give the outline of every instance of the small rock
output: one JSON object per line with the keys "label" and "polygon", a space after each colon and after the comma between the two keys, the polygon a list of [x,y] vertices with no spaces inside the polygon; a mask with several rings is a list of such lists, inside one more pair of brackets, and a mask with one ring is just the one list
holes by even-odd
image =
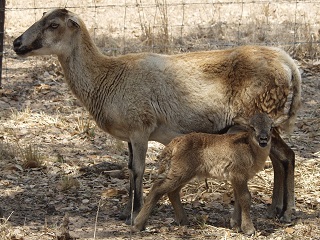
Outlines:
{"label": "small rock", "polygon": [[8,102],[0,101],[1,108],[4,109],[9,109],[11,107],[10,104],[6,103]]}
{"label": "small rock", "polygon": [[49,78],[50,77],[50,73],[46,71],[45,71],[43,75],[44,78]]}

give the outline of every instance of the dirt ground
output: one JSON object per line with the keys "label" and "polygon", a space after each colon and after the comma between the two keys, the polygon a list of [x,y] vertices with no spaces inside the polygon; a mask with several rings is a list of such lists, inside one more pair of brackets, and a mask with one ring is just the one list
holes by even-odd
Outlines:
{"label": "dirt ground", "polygon": [[[0,92],[0,143],[2,154],[0,158],[0,202],[3,212],[3,219],[0,230],[0,238],[5,239],[141,239],[247,239],[244,235],[230,229],[229,220],[233,204],[232,191],[228,183],[211,180],[207,191],[203,181],[194,181],[184,188],[182,197],[191,225],[183,228],[174,224],[173,210],[167,198],[163,198],[149,220],[148,228],[144,232],[132,234],[129,227],[122,221],[117,218],[127,200],[128,175],[126,170],[127,158],[126,145],[99,130],[77,100],[72,95],[63,79],[62,72],[55,57],[43,57],[23,59],[15,57],[11,51],[5,63],[6,69]],[[266,219],[266,209],[271,200],[273,181],[272,165],[268,161],[265,169],[249,182],[252,195],[252,217],[258,233],[250,239],[320,239],[320,151],[320,111],[319,107],[320,95],[320,64],[300,62],[303,81],[302,106],[294,133],[285,139],[296,153],[295,189],[296,193],[296,212],[292,224],[284,224],[275,219]],[[148,153],[144,189],[147,194],[155,175],[157,166],[155,159],[162,145],[151,141]],[[41,159],[41,167],[26,168],[25,156],[29,145],[33,149],[33,153]]]}

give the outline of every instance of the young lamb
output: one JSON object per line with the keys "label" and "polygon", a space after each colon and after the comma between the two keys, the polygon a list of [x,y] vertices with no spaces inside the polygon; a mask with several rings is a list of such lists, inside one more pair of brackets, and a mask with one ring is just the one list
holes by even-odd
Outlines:
{"label": "young lamb", "polygon": [[[289,119],[278,127],[287,132],[294,124],[300,104],[301,82],[299,70],[291,57],[279,48],[258,46],[243,46],[225,50],[187,53],[168,56],[150,53],[130,54],[117,57],[109,57],[102,54],[93,42],[83,21],[75,14],[65,9],[56,9],[44,14],[42,18],[35,23],[13,42],[15,52],[20,56],[49,55],[56,54],[64,72],[65,78],[72,91],[88,110],[100,128],[117,138],[128,142],[129,152],[130,186],[129,200],[121,218],[130,218],[131,208],[133,199],[134,218],[139,211],[143,202],[142,187],[148,141],[153,140],[167,145],[174,137],[192,132],[218,133],[233,125],[233,118],[239,116],[247,117],[258,111],[266,112],[274,118],[285,113]],[[274,184],[273,201],[268,213],[271,218],[279,215],[285,221],[290,221],[294,205],[294,153],[282,139],[279,134],[275,134],[270,155],[274,168]]]}
{"label": "young lamb", "polygon": [[[177,223],[184,225],[188,223],[187,218],[180,200],[180,190],[188,181],[195,177],[212,177],[230,181],[234,191],[235,202],[233,215],[230,222],[232,227],[237,226],[246,234],[253,234],[255,230],[250,215],[250,206],[251,202],[247,182],[258,172],[262,170],[271,148],[271,130],[274,125],[272,120],[266,113],[254,115],[249,122],[239,118],[236,122],[247,127],[247,131],[220,135],[201,133],[192,133],[173,139],[164,149],[159,158],[161,165],[159,170],[159,174],[163,173],[166,169],[166,174],[154,183],[141,210],[134,221],[134,229],[139,231],[143,229],[150,214],[159,199],[166,193],[173,206]],[[279,125],[279,121],[284,121],[282,116],[274,123]]]}

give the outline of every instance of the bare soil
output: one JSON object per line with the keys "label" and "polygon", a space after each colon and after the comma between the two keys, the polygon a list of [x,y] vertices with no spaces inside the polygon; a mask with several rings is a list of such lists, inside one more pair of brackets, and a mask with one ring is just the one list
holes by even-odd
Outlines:
{"label": "bare soil", "polygon": [[[4,74],[3,89],[0,90],[0,135],[2,150],[0,166],[0,199],[4,220],[1,226],[1,236],[5,239],[95,239],[191,239],[245,239],[245,236],[230,229],[229,220],[233,202],[231,189],[228,183],[210,180],[208,191],[203,181],[194,181],[183,189],[183,201],[191,223],[187,228],[175,225],[171,206],[166,197],[161,200],[150,219],[147,230],[140,233],[130,234],[130,227],[117,218],[127,199],[128,176],[126,168],[128,155],[125,144],[114,139],[97,128],[79,102],[73,97],[64,81],[58,62],[53,56],[29,59],[9,58],[6,63],[10,71]],[[319,208],[320,204],[319,151],[320,137],[319,128],[320,122],[319,117],[320,85],[318,79],[320,75],[320,66],[303,63],[301,67],[303,79],[303,105],[298,118],[297,127],[291,137],[285,139],[296,153],[296,169],[295,173],[296,193],[296,213],[292,224],[282,224],[276,219],[266,219],[266,209],[271,200],[273,177],[271,163],[267,163],[265,170],[258,174],[249,184],[252,195],[252,215],[257,232],[251,239],[320,239],[320,223]],[[149,189],[156,173],[157,165],[155,159],[162,146],[151,141],[148,154],[145,178],[145,194]],[[21,152],[25,151],[24,146],[33,145],[41,157],[42,167],[26,168]]]}
{"label": "bare soil", "polygon": [[[140,233],[131,234],[129,226],[118,218],[127,200],[128,177],[126,166],[128,160],[126,145],[101,131],[94,123],[81,105],[70,92],[65,82],[57,60],[53,57],[23,59],[8,57],[5,64],[8,70],[4,72],[4,77],[0,94],[0,204],[3,211],[3,219],[0,230],[0,239],[145,239],[246,239],[247,237],[230,228],[229,220],[233,202],[232,191],[228,183],[209,180],[209,190],[202,181],[195,181],[183,188],[183,202],[191,224],[185,227],[174,225],[173,210],[166,197],[162,199],[149,220],[147,230]],[[296,212],[292,224],[284,224],[275,219],[267,219],[266,210],[271,201],[273,182],[273,172],[271,164],[267,162],[265,169],[249,182],[252,195],[252,216],[258,233],[250,239],[320,239],[320,151],[319,110],[320,92],[320,65],[302,62],[300,64],[303,80],[302,86],[303,92],[302,97],[303,103],[297,122],[296,128],[290,137],[285,137],[286,141],[294,150],[296,154],[295,188],[296,194]],[[157,170],[156,157],[163,145],[151,141],[148,153],[144,189],[147,195]],[[22,152],[26,151],[25,147],[32,145],[34,150],[41,160],[41,167],[28,168]]]}

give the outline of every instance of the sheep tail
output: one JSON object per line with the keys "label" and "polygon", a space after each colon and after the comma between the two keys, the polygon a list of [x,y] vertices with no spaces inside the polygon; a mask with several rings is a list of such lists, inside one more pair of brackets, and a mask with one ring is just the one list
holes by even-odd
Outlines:
{"label": "sheep tail", "polygon": [[291,80],[292,96],[290,106],[287,114],[288,118],[281,127],[281,130],[285,132],[290,133],[292,132],[295,124],[298,113],[298,111],[301,105],[301,76],[300,72],[298,68],[292,59],[289,56],[289,61],[288,63],[291,70],[291,76],[292,74]]}

